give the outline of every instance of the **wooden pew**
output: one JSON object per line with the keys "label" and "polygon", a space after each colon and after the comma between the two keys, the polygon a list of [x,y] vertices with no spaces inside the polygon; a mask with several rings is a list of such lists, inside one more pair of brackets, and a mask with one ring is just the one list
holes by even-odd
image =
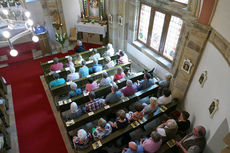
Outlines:
{"label": "wooden pew", "polygon": [[70,131],[77,128],[86,123],[101,117],[110,113],[111,109],[112,111],[117,110],[123,108],[124,108],[137,101],[140,99],[150,95],[157,91],[158,87],[158,85],[153,85],[153,86],[147,89],[140,91],[139,91],[135,94],[133,96],[127,97],[123,99],[118,102],[108,105],[106,105],[110,108],[104,107],[100,109],[95,111],[93,115],[88,115],[88,113],[84,114],[79,117],[75,119],[71,120],[72,121],[75,123],[71,125],[67,125],[69,124],[67,123],[71,121],[68,121],[65,123],[67,131]]}
{"label": "wooden pew", "polygon": [[7,111],[9,108],[9,103],[8,99],[5,94],[3,90],[0,88],[0,98],[1,96],[4,100],[5,98],[5,104]]}
{"label": "wooden pew", "polygon": [[[44,74],[48,74],[50,71],[50,67],[53,63],[53,60],[52,60],[42,63],[41,64],[42,69]],[[90,50],[80,53],[83,59],[88,60],[88,58],[92,55],[92,51],[88,51]],[[69,55],[62,58],[59,58],[59,62],[62,62],[64,66],[67,62],[68,64],[68,57],[71,56],[74,58],[75,56],[76,58],[76,54],[71,54],[73,55]],[[102,55],[107,49],[104,47],[99,47],[101,48],[97,48],[98,53],[100,53]]]}
{"label": "wooden pew", "polygon": [[[98,98],[104,96],[105,96],[111,92],[111,86],[109,85],[105,86],[104,86],[97,89],[95,91],[96,98]],[[81,105],[87,102],[89,102],[89,97],[82,94],[82,95],[72,98],[71,101],[74,101],[77,102],[78,105]],[[63,102],[59,103],[59,102],[56,103],[56,107],[59,108],[59,111],[62,112],[70,109],[70,106],[71,102],[70,103],[68,99],[68,101],[65,105]],[[138,80],[139,80],[143,79],[144,73],[141,72],[137,74],[133,76],[132,76],[129,78],[128,79],[132,80],[134,82]],[[122,79],[121,81],[117,81],[116,83],[119,89],[120,88],[121,88],[125,86],[126,84],[126,79]]]}
{"label": "wooden pew", "polygon": [[[129,133],[137,129],[138,128],[142,127],[146,124],[161,116],[165,113],[169,114],[171,112],[176,109],[177,103],[177,101],[173,101],[173,102],[165,106],[168,108],[165,112],[160,112],[156,114],[155,115],[151,114],[146,117],[146,121],[139,125],[133,128],[130,123],[126,128],[118,130],[118,131],[112,133],[112,134],[105,138],[101,140],[100,141],[102,145],[103,146],[108,143],[118,138],[127,133]],[[75,150],[75,152],[80,153],[85,153],[96,152],[94,151],[100,148],[100,147],[94,150],[91,144],[88,148],[80,150]]]}
{"label": "wooden pew", "polygon": [[[69,68],[65,68],[59,71],[56,71],[56,73],[59,73],[60,77],[60,78],[64,78],[66,79],[68,74],[70,73]],[[53,76],[50,72],[49,74],[44,74],[45,79],[47,83],[52,82],[50,81],[54,80]],[[93,61],[91,60],[86,62],[87,64],[85,65],[89,68],[92,67],[93,63]],[[100,65],[101,64],[104,65],[106,61],[105,60],[103,56],[102,59],[101,57],[98,61]],[[117,55],[111,56],[111,60],[115,60],[119,58],[119,55],[115,54]],[[75,71],[78,72],[81,67],[81,65],[76,65],[75,67]]]}
{"label": "wooden pew", "polygon": [[0,111],[4,118],[3,117],[3,121],[6,127],[9,127],[10,123],[9,119],[9,115],[7,113],[5,108],[5,104],[0,104]]}
{"label": "wooden pew", "polygon": [[[73,82],[77,83],[78,87],[79,88],[84,87],[88,82],[88,78],[91,77],[95,80],[101,78],[102,73],[106,71],[110,77],[110,75],[114,75],[116,73],[116,69],[120,66],[124,69],[126,67],[131,67],[131,62],[130,62],[126,64],[122,64],[115,67],[111,68],[95,73],[92,74],[86,77],[84,77],[74,81]],[[50,90],[52,94],[53,98],[54,97],[58,95],[62,95],[68,93],[68,92],[70,89],[68,84],[67,86],[68,82],[65,83],[65,84],[55,87],[50,88]]]}
{"label": "wooden pew", "polygon": [[[6,130],[4,124],[0,124],[0,132],[3,134],[5,143],[4,144],[4,148],[6,149],[10,149],[11,147],[11,143],[9,134]],[[3,150],[4,152],[4,149]]]}

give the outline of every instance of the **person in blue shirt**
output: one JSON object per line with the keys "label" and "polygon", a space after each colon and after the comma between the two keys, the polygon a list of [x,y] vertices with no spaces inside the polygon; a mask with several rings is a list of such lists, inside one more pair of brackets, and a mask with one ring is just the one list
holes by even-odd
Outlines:
{"label": "person in blue shirt", "polygon": [[85,77],[89,75],[89,69],[86,65],[86,61],[84,59],[82,62],[82,66],[79,70],[79,72],[80,78]]}
{"label": "person in blue shirt", "polygon": [[86,51],[85,46],[81,43],[83,42],[79,40],[77,41],[77,45],[78,47],[76,49],[76,53],[80,53]]}
{"label": "person in blue shirt", "polygon": [[71,82],[70,85],[71,91],[69,92],[69,96],[70,98],[78,96],[82,94],[82,90],[79,88],[77,88],[77,84],[75,82]]}
{"label": "person in blue shirt", "polygon": [[95,58],[93,58],[93,65],[89,70],[89,72],[90,74],[102,71],[103,68],[101,64],[98,64],[98,60]]}
{"label": "person in blue shirt", "polygon": [[138,87],[137,85],[138,91],[143,90],[150,87],[154,84],[153,80],[151,78],[151,74],[150,73],[146,73],[144,76],[144,80],[140,81],[138,81]]}
{"label": "person in blue shirt", "polygon": [[129,148],[124,148],[122,152],[123,153],[144,153],[144,150],[142,146],[141,145],[137,145],[135,142],[131,141],[130,143],[129,141]]}
{"label": "person in blue shirt", "polygon": [[60,78],[60,75],[58,73],[54,73],[53,76],[55,80],[54,80],[49,83],[50,87],[55,87],[60,85],[65,84],[65,79],[64,78]]}

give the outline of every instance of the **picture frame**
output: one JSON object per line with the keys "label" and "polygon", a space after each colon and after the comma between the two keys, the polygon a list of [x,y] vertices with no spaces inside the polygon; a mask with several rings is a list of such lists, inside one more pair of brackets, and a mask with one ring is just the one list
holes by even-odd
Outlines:
{"label": "picture frame", "polygon": [[202,72],[202,74],[200,76],[198,81],[201,87],[203,87],[205,82],[207,79],[207,71],[206,71]]}
{"label": "picture frame", "polygon": [[219,108],[219,100],[215,98],[216,99],[213,99],[208,109],[209,110],[210,118],[213,118],[216,112]]}
{"label": "picture frame", "polygon": [[182,65],[181,70],[182,70],[189,74],[192,66],[193,66],[193,65],[189,59],[185,59]]}
{"label": "picture frame", "polygon": [[105,16],[103,15],[104,13],[104,0],[83,0],[84,13],[87,18],[92,19],[96,19],[100,20],[101,18],[101,17]]}

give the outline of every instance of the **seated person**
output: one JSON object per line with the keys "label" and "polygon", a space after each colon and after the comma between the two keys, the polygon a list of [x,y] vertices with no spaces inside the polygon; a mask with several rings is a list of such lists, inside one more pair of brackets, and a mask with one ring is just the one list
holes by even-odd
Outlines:
{"label": "seated person", "polygon": [[88,147],[89,145],[90,139],[92,139],[92,138],[91,134],[86,132],[84,129],[79,129],[81,130],[78,130],[77,134],[78,135],[73,137],[73,142],[75,149],[84,149]]}
{"label": "seated person", "polygon": [[162,92],[164,88],[169,88],[171,79],[173,77],[170,75],[166,75],[165,78],[166,79],[159,82],[157,82],[155,83],[160,86],[158,88],[157,97],[158,97],[162,96]]}
{"label": "seated person", "polygon": [[97,82],[93,80],[94,79],[90,77],[89,79],[88,77],[88,83],[86,85],[86,89],[85,87],[86,92],[89,92],[94,90],[98,88],[98,86]]}
{"label": "seated person", "polygon": [[83,59],[84,60],[81,55],[82,54],[78,53],[76,55],[75,64],[78,65],[82,64]]}
{"label": "seated person", "polygon": [[129,62],[128,60],[128,56],[126,55],[124,51],[120,51],[119,54],[120,58],[118,60],[118,65],[123,64],[125,64]]}
{"label": "seated person", "polygon": [[122,93],[118,90],[118,86],[114,83],[113,82],[111,89],[111,93],[106,96],[105,101],[106,104],[109,104],[117,102],[121,100]]}
{"label": "seated person", "polygon": [[129,141],[129,148],[124,148],[122,151],[122,153],[144,153],[144,150],[142,146],[141,145],[137,145],[135,142],[131,141],[130,143]]}
{"label": "seated person", "polygon": [[79,73],[76,73],[75,71],[75,67],[70,66],[69,68],[70,72],[71,73],[67,75],[67,81],[71,81],[76,80],[80,78]]}
{"label": "seated person", "polygon": [[70,98],[78,96],[82,94],[82,90],[79,88],[77,88],[77,84],[75,82],[71,82],[70,85],[71,91],[69,92],[69,96]]}
{"label": "seated person", "polygon": [[69,56],[68,59],[68,64],[67,62],[66,67],[72,67],[70,66],[74,67],[74,65],[73,61],[72,56]]}
{"label": "seated person", "polygon": [[168,104],[172,101],[171,92],[169,89],[165,88],[164,90],[163,88],[163,96],[159,97],[158,100],[158,105],[164,105]]}
{"label": "seated person", "polygon": [[106,69],[113,68],[115,65],[114,60],[113,62],[109,56],[107,56],[106,55],[105,60],[107,63],[106,65],[105,63],[104,69]]}
{"label": "seated person", "polygon": [[95,141],[96,141],[104,138],[111,134],[112,130],[112,129],[109,123],[107,123],[105,122],[107,121],[102,118],[101,117],[98,121],[98,126],[95,128],[91,130],[93,131],[92,134]]}
{"label": "seated person", "polygon": [[82,65],[80,69],[79,70],[79,74],[81,78],[84,77],[88,76],[89,74],[89,69],[86,65],[86,61],[84,59],[82,62]]}
{"label": "seated person", "polygon": [[153,80],[151,78],[151,74],[150,73],[146,73],[144,76],[144,80],[143,81],[139,81],[138,79],[138,84],[139,84],[137,88],[138,88],[138,91],[146,89],[150,87],[154,84]]}
{"label": "seated person", "polygon": [[178,128],[178,132],[180,132],[180,134],[185,135],[187,130],[190,128],[190,121],[188,119],[190,115],[188,112],[184,111],[183,110],[180,114],[180,115],[177,121]]}
{"label": "seated person", "polygon": [[90,69],[89,67],[89,72],[90,74],[102,71],[102,69],[103,69],[101,64],[98,64],[98,60],[95,58],[93,58],[93,65]]}
{"label": "seated person", "polygon": [[135,121],[136,121],[143,118],[144,116],[144,112],[142,111],[144,107],[143,108],[142,104],[137,103],[136,102],[135,107],[136,112],[131,112],[131,111],[128,113],[126,115],[130,122]]}
{"label": "seated person", "polygon": [[133,95],[137,92],[137,88],[135,84],[132,83],[132,80],[127,80],[126,83],[126,87],[123,87],[121,90],[122,94],[126,97],[132,96]]}
{"label": "seated person", "polygon": [[109,121],[109,122],[113,129],[113,131],[121,129],[126,127],[129,123],[128,119],[126,118],[126,114],[124,110],[119,110],[117,113],[118,118],[117,118],[115,122],[113,122]]}
{"label": "seated person", "polygon": [[103,103],[104,100],[102,99],[95,99],[95,92],[91,91],[89,94],[89,97],[90,101],[84,105],[86,106],[82,108],[85,112],[91,112],[101,108],[104,104]]}
{"label": "seated person", "polygon": [[55,73],[54,72],[53,77],[55,80],[54,80],[49,83],[50,87],[55,87],[60,85],[65,84],[65,82],[64,78],[58,78],[61,76],[57,73]]}
{"label": "seated person", "polygon": [[77,41],[77,45],[78,47],[76,49],[76,53],[80,53],[86,51],[85,46],[83,45],[81,40],[79,40]]}
{"label": "seated person", "polygon": [[141,104],[145,107],[144,108],[143,110],[144,114],[148,114],[153,113],[155,112],[158,106],[157,103],[157,98],[155,97],[151,97],[150,100],[150,104],[148,105],[145,103]]}
{"label": "seated person", "polygon": [[59,62],[59,59],[56,57],[54,57],[53,62],[54,60],[54,64],[51,65],[50,70],[51,71],[56,71],[64,69],[63,68],[63,63]]}
{"label": "seated person", "polygon": [[151,134],[151,137],[149,138],[141,138],[140,144],[143,148],[145,153],[153,153],[157,152],[160,148],[162,144],[162,140],[160,134],[155,131],[154,130]]}
{"label": "seated person", "polygon": [[112,83],[113,83],[113,81],[111,77],[109,77],[107,72],[103,72],[102,74],[102,78],[100,82],[100,86],[99,84],[100,87],[108,85]]}
{"label": "seated person", "polygon": [[114,51],[113,47],[111,43],[108,43],[107,47],[107,51],[102,55],[105,56],[113,56],[114,55]]}
{"label": "seated person", "polygon": [[130,72],[130,68],[129,67],[125,67],[124,71],[125,75],[125,79],[127,79],[131,76],[134,75],[134,74]]}
{"label": "seated person", "polygon": [[205,147],[206,143],[205,137],[206,133],[206,131],[204,127],[202,126],[196,126],[193,130],[191,134],[186,135],[181,141],[177,142],[176,143],[176,144],[180,149],[182,152],[187,153],[202,153]]}
{"label": "seated person", "polygon": [[100,56],[100,54],[96,51],[98,50],[94,48],[92,52],[94,53],[89,57],[89,61],[90,60],[96,59],[99,60]]}
{"label": "seated person", "polygon": [[118,67],[117,70],[117,72],[114,76],[114,82],[122,79],[126,76],[125,75],[123,71],[122,67]]}
{"label": "seated person", "polygon": [[178,127],[176,121],[173,119],[169,119],[164,123],[163,123],[156,128],[156,131],[166,140],[174,138],[176,136],[178,129]]}
{"label": "seated person", "polygon": [[68,120],[70,120],[79,117],[77,116],[81,116],[82,112],[80,108],[78,108],[78,104],[77,106],[76,102],[72,102],[70,106],[70,114],[69,112],[66,118]]}

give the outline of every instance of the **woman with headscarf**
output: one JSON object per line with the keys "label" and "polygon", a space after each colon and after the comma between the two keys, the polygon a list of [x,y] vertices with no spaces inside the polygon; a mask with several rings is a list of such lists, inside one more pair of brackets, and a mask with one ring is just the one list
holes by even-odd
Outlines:
{"label": "woman with headscarf", "polygon": [[77,84],[75,82],[71,82],[70,85],[71,91],[69,92],[69,96],[70,98],[78,96],[82,94],[82,90],[79,88],[77,88]]}
{"label": "woman with headscarf", "polygon": [[75,67],[70,66],[69,70],[70,70],[71,73],[67,75],[67,81],[71,81],[76,80],[80,78],[79,73],[76,73],[75,71]]}
{"label": "woman with headscarf", "polygon": [[105,56],[113,56],[114,55],[114,51],[113,47],[111,43],[110,42],[107,46],[107,51],[102,55]]}
{"label": "woman with headscarf", "polygon": [[83,149],[88,147],[89,146],[89,142],[92,137],[90,133],[88,133],[83,129],[79,129],[81,130],[78,130],[77,136],[74,136],[73,139],[73,143],[75,148],[78,149]]}

